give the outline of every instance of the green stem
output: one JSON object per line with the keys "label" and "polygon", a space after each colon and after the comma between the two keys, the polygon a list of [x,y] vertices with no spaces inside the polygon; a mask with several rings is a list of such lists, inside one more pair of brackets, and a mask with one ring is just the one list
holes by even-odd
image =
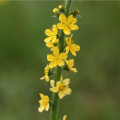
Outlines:
{"label": "green stem", "polygon": [[[59,93],[54,93],[53,96],[52,107],[51,116],[51,120],[57,120],[58,106],[59,99],[58,94]],[[55,78],[55,82],[59,81],[60,80],[61,72],[61,67],[57,66],[56,69]]]}
{"label": "green stem", "polygon": [[69,14],[69,13],[71,6],[71,4],[72,0],[65,0],[65,14],[68,18]]}
{"label": "green stem", "polygon": [[[57,120],[58,108],[59,98],[58,93],[54,93],[53,96],[52,106],[51,113],[51,120]],[[64,50],[64,45],[65,35],[62,29],[60,32],[59,45],[59,50],[61,54]],[[55,79],[55,83],[58,81],[60,81],[61,73],[62,72],[61,67],[57,66],[56,68]],[[66,12],[65,10],[65,15],[68,17],[70,9],[71,4],[71,0],[65,0],[65,8]]]}

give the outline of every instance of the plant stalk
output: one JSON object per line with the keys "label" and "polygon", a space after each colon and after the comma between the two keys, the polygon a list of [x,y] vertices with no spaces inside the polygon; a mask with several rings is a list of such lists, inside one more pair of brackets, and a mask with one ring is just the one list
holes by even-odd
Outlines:
{"label": "plant stalk", "polygon": [[[58,107],[59,99],[58,93],[54,93],[53,96],[52,105],[51,112],[51,116],[50,120],[57,120],[58,111]],[[59,45],[59,50],[61,54],[64,50],[64,45],[65,35],[62,29],[60,32]],[[65,0],[65,14],[67,18],[69,15],[69,14],[71,3],[72,0]],[[57,66],[56,68],[55,77],[55,83],[58,81],[60,81],[61,73],[62,72],[61,67]]]}

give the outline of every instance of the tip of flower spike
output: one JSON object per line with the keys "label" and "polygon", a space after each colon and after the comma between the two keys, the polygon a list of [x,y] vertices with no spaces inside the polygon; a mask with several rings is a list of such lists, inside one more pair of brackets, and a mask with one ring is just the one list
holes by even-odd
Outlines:
{"label": "tip of flower spike", "polygon": [[58,8],[54,8],[53,11],[54,14],[56,14],[52,17],[58,17],[59,19],[60,14],[64,14],[65,12],[65,6],[63,5],[59,5]]}

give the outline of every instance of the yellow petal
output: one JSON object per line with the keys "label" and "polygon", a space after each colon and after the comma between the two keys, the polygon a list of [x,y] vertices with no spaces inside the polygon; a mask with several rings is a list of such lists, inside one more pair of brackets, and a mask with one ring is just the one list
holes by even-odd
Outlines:
{"label": "yellow petal", "polygon": [[64,115],[63,118],[63,120],[66,120],[67,116],[68,115]]}
{"label": "yellow petal", "polygon": [[71,60],[67,61],[67,65],[70,70],[74,72],[77,72],[76,68],[73,68],[74,64],[74,60],[73,59],[69,59]]}
{"label": "yellow petal", "polygon": [[65,28],[65,24],[61,23],[58,23],[57,26],[59,29],[64,29]]}
{"label": "yellow petal", "polygon": [[70,67],[74,66],[74,60],[72,59],[71,58],[68,62],[68,66],[70,66]]}
{"label": "yellow petal", "polygon": [[65,27],[64,30],[63,30],[66,35],[69,35],[71,33],[69,28],[67,27]]}
{"label": "yellow petal", "polygon": [[67,45],[70,45],[69,41],[69,37],[68,37],[64,40],[66,40]]}
{"label": "yellow petal", "polygon": [[73,34],[71,34],[71,36],[69,38],[69,44],[71,44],[71,43],[72,39],[71,41]]}
{"label": "yellow petal", "polygon": [[49,97],[45,95],[44,99],[45,98],[44,100],[47,102],[49,102]]}
{"label": "yellow petal", "polygon": [[50,68],[53,68],[57,66],[57,61],[55,60],[53,60],[49,65]]}
{"label": "yellow petal", "polygon": [[80,50],[80,46],[75,44],[72,44],[71,47],[73,50],[78,51]]}
{"label": "yellow petal", "polygon": [[55,36],[53,36],[52,42],[55,43],[56,43],[56,41],[57,37]]}
{"label": "yellow petal", "polygon": [[65,95],[63,91],[59,91],[59,93],[58,94],[60,99],[62,99]]}
{"label": "yellow petal", "polygon": [[47,111],[48,111],[50,106],[49,105],[48,103],[45,109]]}
{"label": "yellow petal", "polygon": [[71,69],[73,72],[77,72],[77,69],[76,68],[72,68]]}
{"label": "yellow petal", "polygon": [[67,46],[66,49],[66,54],[68,54],[69,50],[69,46]]}
{"label": "yellow petal", "polygon": [[39,103],[42,104],[43,104],[44,101],[43,100],[39,100]]}
{"label": "yellow petal", "polygon": [[45,79],[47,83],[49,80],[49,76],[47,75],[45,75]]}
{"label": "yellow petal", "polygon": [[40,93],[41,100],[42,99],[44,99],[44,94]]}
{"label": "yellow petal", "polygon": [[70,52],[75,56],[76,56],[76,51],[79,51],[80,50],[80,46],[75,44],[72,44],[70,48]]}
{"label": "yellow petal", "polygon": [[59,89],[56,87],[52,87],[54,88],[50,88],[50,92],[51,91],[55,93],[58,92]]}
{"label": "yellow petal", "polygon": [[44,77],[41,77],[40,80],[44,80],[45,79],[45,75]]}
{"label": "yellow petal", "polygon": [[78,30],[78,26],[73,24],[69,24],[70,29],[73,30]]}
{"label": "yellow petal", "polygon": [[66,87],[65,89],[64,87],[64,92],[65,94],[70,95],[72,91],[71,89]]}
{"label": "yellow petal", "polygon": [[56,58],[52,55],[48,54],[47,57],[47,58],[48,61],[52,61]]}
{"label": "yellow petal", "polygon": [[76,56],[76,53],[74,49],[70,48],[70,52],[75,56]]}
{"label": "yellow petal", "polygon": [[45,110],[44,106],[40,106],[38,109],[39,112],[43,112],[44,108]]}
{"label": "yellow petal", "polygon": [[67,58],[67,54],[63,53],[61,53],[58,57],[58,59],[61,59],[65,60]]}
{"label": "yellow petal", "polygon": [[47,43],[46,42],[46,46],[49,48],[54,47],[54,44],[51,42]]}
{"label": "yellow petal", "polygon": [[53,36],[49,37],[48,37],[43,41],[47,42],[50,42],[53,38]]}
{"label": "yellow petal", "polygon": [[46,42],[46,46],[49,48],[54,47],[54,44],[52,42],[48,42],[47,44]]}
{"label": "yellow petal", "polygon": [[76,45],[76,49],[74,50],[79,51],[80,50],[80,46],[78,45]]}
{"label": "yellow petal", "polygon": [[58,60],[58,64],[60,67],[64,65],[64,61],[62,60]]}
{"label": "yellow petal", "polygon": [[56,86],[59,87],[61,85],[61,81],[57,81]]}
{"label": "yellow petal", "polygon": [[64,85],[68,86],[70,82],[70,79],[64,79],[63,82]]}
{"label": "yellow petal", "polygon": [[51,87],[54,87],[55,83],[54,79],[53,81],[52,79],[50,82]]}
{"label": "yellow petal", "polygon": [[50,69],[48,64],[45,68],[45,74],[48,75],[49,69]]}
{"label": "yellow petal", "polygon": [[74,24],[78,21],[77,20],[76,18],[73,18],[72,24]]}
{"label": "yellow petal", "polygon": [[68,23],[72,23],[73,19],[73,15],[70,15],[68,18]]}
{"label": "yellow petal", "polygon": [[66,23],[67,18],[66,17],[64,14],[60,14],[59,19],[62,23]]}
{"label": "yellow petal", "polygon": [[58,30],[56,25],[53,25],[52,29],[55,36],[56,35],[57,35]]}
{"label": "yellow petal", "polygon": [[56,44],[57,42],[58,44],[59,39],[53,39],[52,42]]}
{"label": "yellow petal", "polygon": [[53,33],[50,29],[46,29],[45,32],[46,35],[48,36],[52,36],[53,34]]}
{"label": "yellow petal", "polygon": [[53,49],[53,53],[55,57],[58,57],[59,53],[59,48],[58,47],[54,47]]}

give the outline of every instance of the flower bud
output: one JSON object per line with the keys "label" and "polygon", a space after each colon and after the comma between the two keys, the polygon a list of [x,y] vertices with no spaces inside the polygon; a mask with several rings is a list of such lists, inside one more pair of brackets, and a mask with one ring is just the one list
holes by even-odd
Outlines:
{"label": "flower bud", "polygon": [[73,9],[71,13],[74,15],[72,16],[75,16],[79,15],[79,10],[78,9],[74,9],[74,11]]}
{"label": "flower bud", "polygon": [[56,8],[54,8],[53,11],[53,13],[58,13],[60,11]]}

